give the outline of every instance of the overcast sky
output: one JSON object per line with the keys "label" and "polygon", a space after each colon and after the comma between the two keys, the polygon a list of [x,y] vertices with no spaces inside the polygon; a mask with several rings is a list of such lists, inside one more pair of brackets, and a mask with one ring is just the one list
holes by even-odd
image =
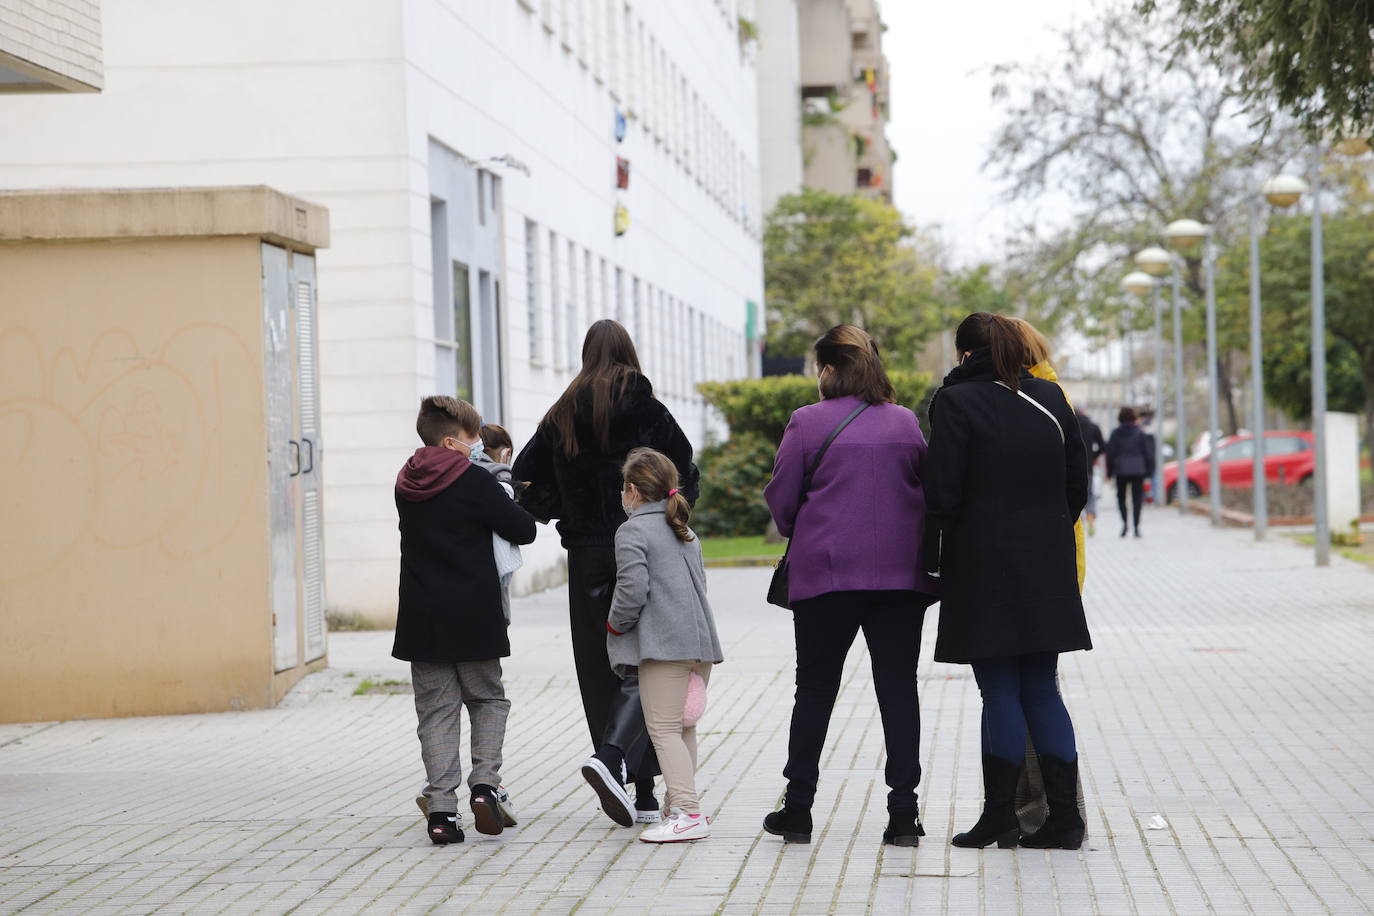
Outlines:
{"label": "overcast sky", "polygon": [[1058,44],[1051,30],[1085,18],[1091,9],[1090,0],[993,0],[931,3],[924,0],[884,0],[881,14],[889,28],[884,37],[884,50],[889,60],[892,101],[888,137],[899,155],[894,174],[895,204],[921,227],[937,226],[958,262],[997,258],[1006,223],[995,199],[998,188],[980,168],[999,120],[989,100],[991,82],[987,70],[992,64],[1050,56]]}

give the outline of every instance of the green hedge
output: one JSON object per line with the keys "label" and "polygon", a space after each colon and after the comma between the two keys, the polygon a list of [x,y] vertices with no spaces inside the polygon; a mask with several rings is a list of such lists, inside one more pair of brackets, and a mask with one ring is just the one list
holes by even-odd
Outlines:
{"label": "green hedge", "polygon": [[701,478],[700,494],[692,518],[692,527],[704,536],[725,536],[758,535],[767,529],[771,517],[763,497],[763,489],[770,478],[776,450],[772,443],[756,433],[744,433],[702,450],[697,457]]}
{"label": "green hedge", "polygon": [[[770,477],[775,453],[793,411],[819,399],[815,378],[796,375],[702,383],[698,390],[722,414],[731,431],[727,442],[701,450],[697,458],[701,473],[701,494],[693,515],[693,526],[705,536],[742,536],[762,534],[771,520],[761,492]],[[930,376],[924,372],[889,372],[900,403],[916,411],[924,423],[925,409],[933,389]]]}

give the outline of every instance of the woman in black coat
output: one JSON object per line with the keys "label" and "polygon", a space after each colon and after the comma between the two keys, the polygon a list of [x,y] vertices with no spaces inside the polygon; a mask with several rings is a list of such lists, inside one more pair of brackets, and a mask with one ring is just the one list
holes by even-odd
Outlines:
{"label": "woman in black coat", "polygon": [[[681,494],[694,504],[699,489],[692,446],[642,374],[633,342],[623,326],[609,319],[593,323],[584,340],[581,370],[549,412],[515,462],[511,475],[524,487],[518,495],[521,505],[542,522],[554,519],[567,552],[571,637],[577,675],[594,753],[583,765],[582,774],[597,792],[605,813],[622,826],[659,820],[659,806],[653,794],[653,778],[660,771],[643,719],[636,674],[622,679],[612,671],[607,655],[606,626],[616,579],[613,535],[627,517],[621,503],[622,467],[631,449],[648,446],[668,456],[678,468]],[[632,808],[624,784],[633,781],[637,796]]]}
{"label": "woman in black coat", "polygon": [[1155,452],[1153,441],[1138,425],[1138,417],[1134,409],[1128,406],[1119,410],[1119,425],[1110,436],[1105,449],[1107,479],[1116,478],[1118,506],[1122,521],[1121,537],[1126,537],[1128,530],[1126,495],[1128,488],[1131,492],[1135,538],[1140,538],[1140,517],[1142,508],[1144,481],[1154,474]]}
{"label": "woman in black coat", "polygon": [[[1085,451],[1074,413],[1056,383],[1035,379],[1027,372],[1025,347],[1015,325],[999,316],[976,312],[961,323],[955,337],[961,360],[932,400],[930,449],[924,466],[928,514],[927,543],[943,584],[935,660],[972,665],[983,698],[982,755],[985,798],[982,816],[972,830],[954,837],[953,844],[1078,848],[1085,830],[1077,808],[1077,753],[1073,727],[1055,684],[1058,653],[1092,647],[1077,584],[1073,525],[1085,503],[1088,483]],[[1015,792],[1023,765],[1027,728],[1040,756],[1050,814],[1043,828],[1021,838],[1015,811]]]}

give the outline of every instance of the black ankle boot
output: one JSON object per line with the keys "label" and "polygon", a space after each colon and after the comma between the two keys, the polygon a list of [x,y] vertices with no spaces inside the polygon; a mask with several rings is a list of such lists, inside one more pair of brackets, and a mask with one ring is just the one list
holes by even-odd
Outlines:
{"label": "black ankle boot", "polygon": [[1085,833],[1085,826],[1078,808],[1078,760],[1068,761],[1040,753],[1039,759],[1044,782],[1049,812],[1044,825],[1037,831],[1021,838],[1020,844],[1025,847],[1042,849],[1051,848],[1080,849]]}
{"label": "black ankle boot", "polygon": [[959,847],[982,848],[996,842],[999,848],[1014,848],[1017,844],[1020,831],[1015,809],[1015,795],[1022,768],[1021,762],[1014,764],[993,755],[984,754],[982,760],[985,801],[982,814],[972,829],[953,837],[952,844]]}
{"label": "black ankle boot", "polygon": [[915,814],[890,813],[888,825],[883,835],[883,844],[904,847],[919,847],[920,837],[925,835],[925,831]]}
{"label": "black ankle boot", "polygon": [[763,825],[766,832],[783,838],[784,843],[795,843],[806,844],[810,843],[813,826],[810,809],[794,808],[784,804],[783,808],[769,814],[765,817]]}

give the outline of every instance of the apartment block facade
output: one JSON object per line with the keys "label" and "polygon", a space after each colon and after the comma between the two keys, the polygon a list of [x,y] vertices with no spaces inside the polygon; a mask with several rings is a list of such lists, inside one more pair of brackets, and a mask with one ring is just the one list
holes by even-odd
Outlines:
{"label": "apartment block facade", "polygon": [[[759,0],[760,129],[765,178],[764,205],[769,210],[778,197],[803,186],[843,194],[857,194],[891,202],[894,154],[886,135],[890,95],[887,59],[882,46],[883,26],[877,0]],[[800,167],[795,163],[800,149]]]}
{"label": "apartment block facade", "polygon": [[[580,364],[581,337],[590,321],[611,316],[627,324],[659,394],[697,445],[722,431],[696,390],[697,382],[755,374],[763,319],[757,82],[750,42],[742,40],[740,21],[754,13],[739,0],[700,0],[679,4],[632,0],[295,0],[287,5],[261,0],[104,0],[105,91],[97,96],[0,97],[0,187],[129,187],[266,184],[330,209],[333,242],[318,258],[319,338],[328,606],[385,620],[395,607],[398,544],[391,483],[413,447],[417,400],[433,392],[466,396],[523,444]],[[554,582],[562,553],[551,528],[527,552],[518,590]]]}

